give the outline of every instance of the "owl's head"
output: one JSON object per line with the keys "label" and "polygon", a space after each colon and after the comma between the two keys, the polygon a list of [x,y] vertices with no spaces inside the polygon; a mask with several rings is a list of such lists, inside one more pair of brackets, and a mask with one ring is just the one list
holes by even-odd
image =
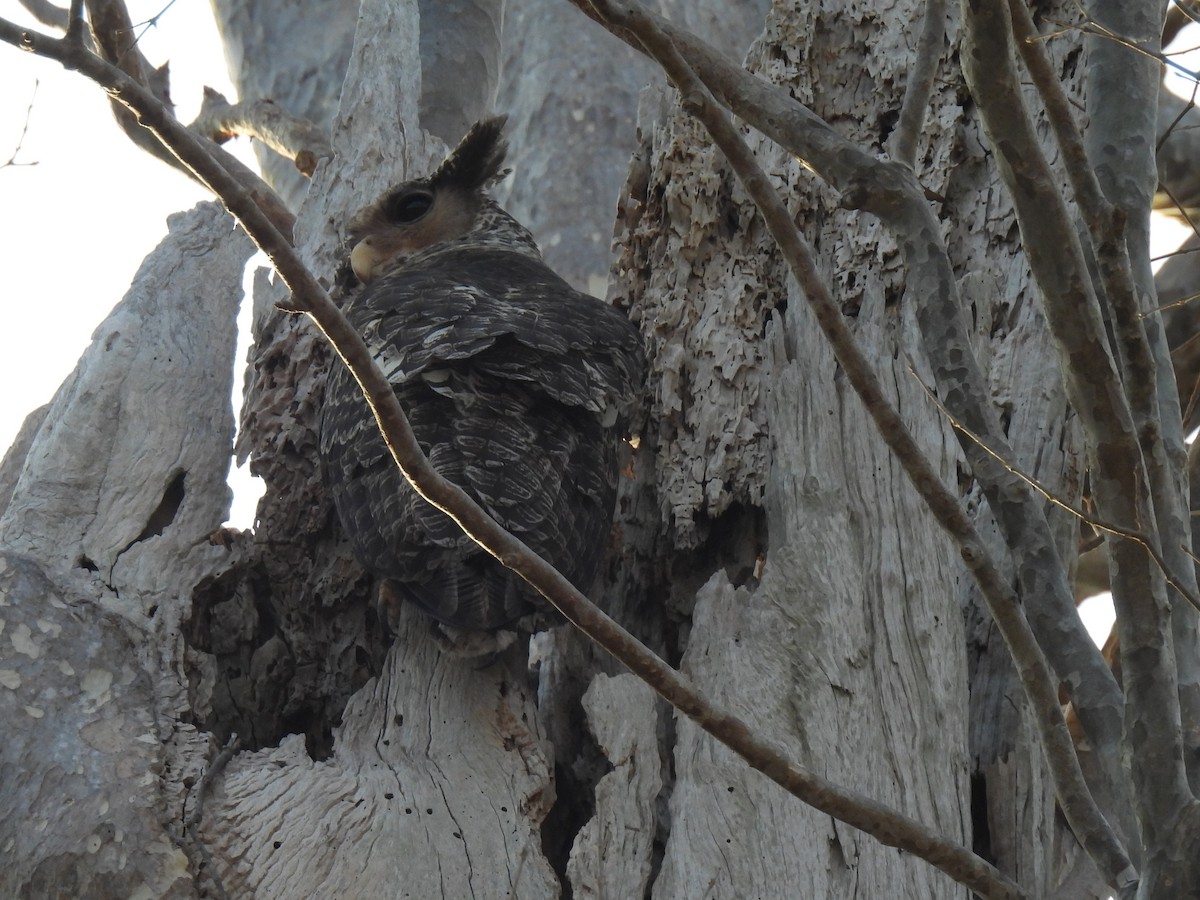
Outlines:
{"label": "owl's head", "polygon": [[406,264],[416,255],[445,246],[499,246],[537,255],[538,251],[529,232],[495,204],[485,190],[505,176],[503,165],[507,148],[502,132],[508,116],[500,116],[474,124],[459,144],[430,177],[396,185],[355,217],[350,226],[351,266],[358,279],[366,284]]}

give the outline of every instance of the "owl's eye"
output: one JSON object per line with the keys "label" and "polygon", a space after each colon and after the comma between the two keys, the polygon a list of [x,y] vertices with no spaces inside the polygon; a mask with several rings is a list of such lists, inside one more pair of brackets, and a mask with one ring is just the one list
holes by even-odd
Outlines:
{"label": "owl's eye", "polygon": [[433,205],[433,195],[424,191],[413,191],[398,196],[388,204],[388,219],[396,224],[411,224],[422,218]]}

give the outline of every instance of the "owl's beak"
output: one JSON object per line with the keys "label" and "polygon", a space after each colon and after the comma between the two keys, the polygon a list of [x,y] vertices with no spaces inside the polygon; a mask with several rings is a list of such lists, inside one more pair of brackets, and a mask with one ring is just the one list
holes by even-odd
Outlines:
{"label": "owl's beak", "polygon": [[383,256],[373,243],[372,238],[368,237],[356,244],[351,253],[350,260],[352,268],[356,276],[362,283],[367,284],[380,274],[380,269],[385,260]]}

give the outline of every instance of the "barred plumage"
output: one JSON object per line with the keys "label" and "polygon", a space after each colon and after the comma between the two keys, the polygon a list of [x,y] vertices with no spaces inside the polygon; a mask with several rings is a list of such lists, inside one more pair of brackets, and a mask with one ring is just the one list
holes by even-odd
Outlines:
{"label": "barred plumage", "polygon": [[[586,592],[590,587],[607,546],[617,481],[616,452],[620,431],[640,383],[643,367],[638,332],[621,312],[572,288],[545,265],[529,233],[483,192],[500,174],[505,152],[500,118],[477,124],[432,177],[392,189],[351,223],[353,267],[366,286],[345,308],[394,387],[420,444],[440,474],[469,492],[485,510]],[[440,622],[457,629],[494,632],[544,608],[537,594],[464,536],[450,519],[418,497],[395,467],[353,378],[336,364],[327,384],[320,443],[324,472],[342,524],[361,563]]]}

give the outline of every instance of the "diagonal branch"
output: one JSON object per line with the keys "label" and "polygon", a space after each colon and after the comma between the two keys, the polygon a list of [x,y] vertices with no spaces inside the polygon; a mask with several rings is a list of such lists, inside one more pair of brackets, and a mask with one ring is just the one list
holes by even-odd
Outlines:
{"label": "diagonal branch", "polygon": [[913,852],[989,899],[1017,900],[1026,894],[987,862],[892,808],[837,785],[791,761],[739,719],[712,703],[689,682],[591,603],[562,576],[491,519],[464,491],[439,476],[421,451],[389,382],[376,366],[361,336],[353,329],[250,193],[215,159],[211,147],[175,120],[152,95],[121,71],[93,55],[28,32],[0,18],[0,40],[58,59],[119,96],[196,177],[216,194],[268,256],[292,292],[292,307],[310,315],[357,378],[398,466],[422,497],[451,517],[477,543],[536,588],[560,612],[690,718],[765,775],[801,799],[869,833],[883,843]]}
{"label": "diagonal branch", "polygon": [[[911,168],[880,161],[843,137],[783,88],[753,76],[691,33],[652,13],[647,14],[717,99],[746,122],[793,153],[842,194],[843,205],[872,213],[894,232],[906,260],[908,296],[920,298],[915,308],[925,348],[946,406],[1005,459],[1015,458],[995,412],[985,380],[979,370],[940,227]],[[1059,679],[1070,687],[1072,701],[1096,753],[1106,784],[1092,785],[1101,792],[1102,803],[1126,826],[1133,816],[1128,800],[1117,788],[1125,779],[1120,754],[1124,698],[1112,672],[1076,614],[1073,591],[1040,501],[1023,482],[969,440],[962,447],[1012,554],[1024,607],[1034,630]],[[577,8],[638,50],[646,52],[639,38],[624,26],[605,22],[588,0],[570,0]]]}
{"label": "diagonal branch", "polygon": [[1057,697],[1057,691],[1045,659],[1012,591],[999,573],[959,501],[942,484],[895,409],[889,404],[869,363],[853,337],[818,270],[808,246],[778,194],[718,104],[657,23],[635,3],[592,0],[602,18],[632,32],[659,63],[680,92],[684,108],[702,122],[758,207],[845,373],[883,437],[939,523],[954,540],[981,589],[1015,663],[1030,702],[1039,713],[1035,717],[1059,801],[1078,839],[1114,888],[1135,881],[1136,871],[1085,783]]}

